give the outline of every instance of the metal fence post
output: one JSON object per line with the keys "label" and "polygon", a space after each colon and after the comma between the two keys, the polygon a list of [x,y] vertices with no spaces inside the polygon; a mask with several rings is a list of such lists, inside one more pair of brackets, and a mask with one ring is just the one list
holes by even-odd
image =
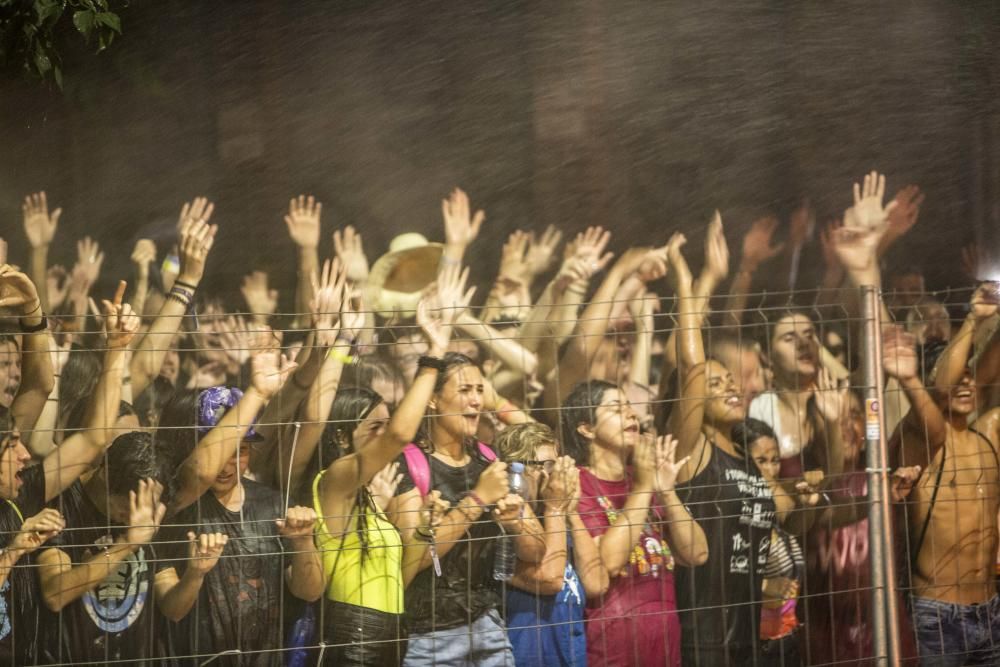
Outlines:
{"label": "metal fence post", "polygon": [[869,547],[872,589],[873,646],[879,665],[900,665],[900,652],[898,618],[898,603],[892,530],[888,459],[884,419],[884,387],[882,371],[881,312],[879,290],[872,286],[861,286],[861,307],[864,326],[863,356],[865,405],[869,516]]}

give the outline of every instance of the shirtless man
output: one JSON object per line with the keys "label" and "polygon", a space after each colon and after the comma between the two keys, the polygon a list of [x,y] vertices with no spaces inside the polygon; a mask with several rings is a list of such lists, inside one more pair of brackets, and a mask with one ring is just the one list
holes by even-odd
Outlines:
{"label": "shirtless man", "polygon": [[[1000,509],[1000,460],[996,446],[1000,441],[1000,408],[983,413],[969,423],[977,408],[976,381],[967,364],[974,335],[958,335],[942,353],[928,378],[929,389],[920,379],[918,358],[911,335],[892,330],[886,337],[883,360],[886,373],[898,380],[912,406],[893,438],[894,449],[902,458],[902,465],[920,465],[925,472],[911,493],[908,514],[913,617],[922,665],[1000,665],[1000,601],[994,583],[994,561],[998,546],[997,514]],[[979,290],[973,300],[973,307],[963,332],[970,334],[997,311],[996,303]],[[925,353],[924,368],[929,370],[934,360]]]}

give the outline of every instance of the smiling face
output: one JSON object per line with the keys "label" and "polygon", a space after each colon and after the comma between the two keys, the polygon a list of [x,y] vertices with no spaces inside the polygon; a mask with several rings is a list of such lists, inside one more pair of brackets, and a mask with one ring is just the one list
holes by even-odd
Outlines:
{"label": "smiling face", "polygon": [[595,411],[596,423],[592,425],[581,427],[586,429],[592,436],[594,441],[599,445],[625,453],[635,447],[640,436],[640,424],[638,416],[632,408],[625,394],[618,388],[604,390],[601,401]]}
{"label": "smiling face", "polygon": [[776,378],[780,381],[791,382],[797,379],[800,382],[813,380],[818,370],[818,344],[815,329],[811,320],[803,314],[796,313],[783,317],[774,325],[771,343],[771,357]]}
{"label": "smiling face", "polygon": [[709,423],[717,425],[730,425],[743,420],[746,416],[745,400],[738,388],[733,375],[724,365],[714,360],[707,360],[706,365],[706,395],[704,411],[704,419]]}
{"label": "smiling face", "polygon": [[476,435],[483,403],[484,391],[484,382],[482,374],[478,367],[471,365],[462,365],[451,372],[440,391],[435,394],[429,406],[436,414],[435,425],[456,440],[461,441]]}
{"label": "smiling face", "polygon": [[970,369],[966,368],[960,380],[945,392],[937,392],[936,397],[939,405],[945,413],[961,416],[966,416],[972,413],[976,407],[976,387],[975,380]]}
{"label": "smiling face", "polygon": [[23,484],[21,474],[31,457],[20,437],[20,432],[15,428],[12,430],[4,433],[0,445],[0,497],[11,500],[16,499]]}
{"label": "smiling face", "polygon": [[9,408],[13,401],[21,381],[21,357],[16,343],[9,339],[1,339],[0,344],[0,406]]}

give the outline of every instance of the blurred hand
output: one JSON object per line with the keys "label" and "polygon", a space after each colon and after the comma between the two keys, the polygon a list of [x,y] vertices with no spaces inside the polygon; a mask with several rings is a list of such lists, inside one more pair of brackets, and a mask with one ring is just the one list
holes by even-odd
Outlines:
{"label": "blurred hand", "polygon": [[772,215],[754,221],[743,240],[741,264],[741,271],[753,273],[762,264],[779,255],[784,248],[785,244],[773,244],[772,240],[779,223],[778,219]]}
{"label": "blurred hand", "polygon": [[62,209],[58,208],[49,213],[46,194],[42,191],[26,197],[22,205],[23,222],[26,235],[31,247],[36,248],[48,247],[51,243],[57,228]]}
{"label": "blurred hand", "polygon": [[353,226],[348,226],[342,231],[338,230],[333,233],[333,242],[336,255],[346,270],[348,280],[355,284],[366,282],[369,274],[369,263],[363,249],[361,234],[356,231]]}
{"label": "blurred hand", "polygon": [[486,216],[482,210],[478,210],[474,215],[470,214],[469,199],[465,192],[458,188],[454,189],[447,199],[442,200],[442,212],[444,220],[446,244],[466,248],[478,235]]}
{"label": "blurred hand", "polygon": [[292,241],[302,249],[314,249],[318,247],[321,229],[320,218],[323,205],[312,196],[299,195],[298,199],[292,198],[289,205],[289,211],[284,218]]}

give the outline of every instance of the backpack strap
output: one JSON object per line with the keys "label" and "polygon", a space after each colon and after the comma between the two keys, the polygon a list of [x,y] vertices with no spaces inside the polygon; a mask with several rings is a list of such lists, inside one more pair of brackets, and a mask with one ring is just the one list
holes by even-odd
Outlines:
{"label": "backpack strap", "polygon": [[488,461],[492,462],[497,460],[497,456],[495,452],[490,448],[490,446],[482,442],[477,442],[480,454]]}
{"label": "backpack strap", "polygon": [[420,492],[422,498],[426,497],[430,490],[430,468],[428,459],[425,453],[415,443],[409,443],[403,448],[403,452],[407,466],[409,475],[415,486]]}
{"label": "backpack strap", "polygon": [[[426,453],[414,443],[410,443],[403,448],[403,452],[410,477],[416,487],[420,492],[423,499],[430,491],[430,464]],[[488,461],[492,462],[497,460],[497,455],[489,446],[482,442],[478,442],[478,449],[481,455]]]}

